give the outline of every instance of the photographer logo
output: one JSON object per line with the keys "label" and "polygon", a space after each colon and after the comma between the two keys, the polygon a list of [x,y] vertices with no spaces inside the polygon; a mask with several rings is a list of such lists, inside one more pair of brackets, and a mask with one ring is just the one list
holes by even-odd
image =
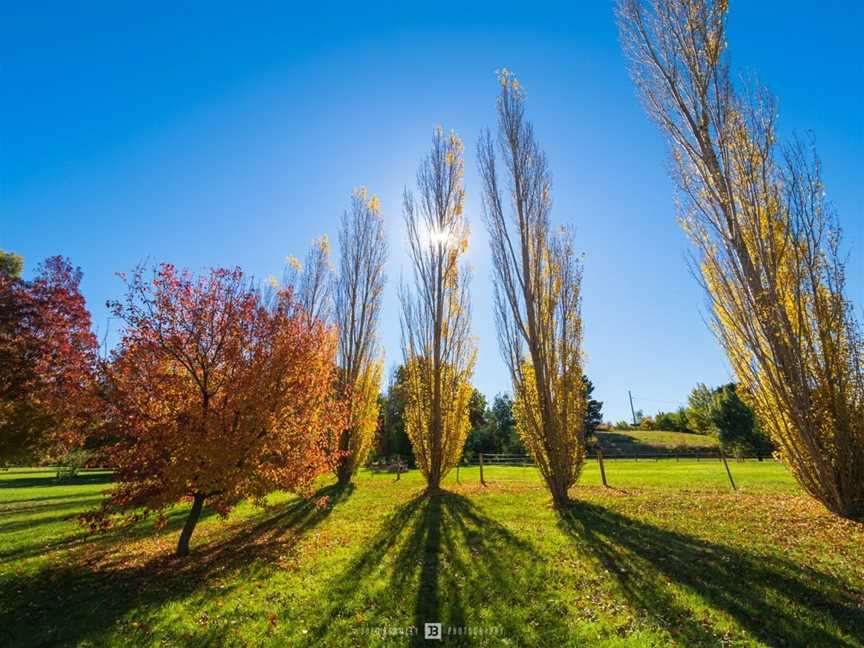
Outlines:
{"label": "photographer logo", "polygon": [[442,640],[442,627],[441,623],[424,623],[424,639]]}

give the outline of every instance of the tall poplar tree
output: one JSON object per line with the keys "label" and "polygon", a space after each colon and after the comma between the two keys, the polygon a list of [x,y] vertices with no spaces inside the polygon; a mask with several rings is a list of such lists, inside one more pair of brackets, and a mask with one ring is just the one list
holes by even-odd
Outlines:
{"label": "tall poplar tree", "polygon": [[431,151],[421,164],[417,174],[417,196],[405,189],[403,211],[413,272],[413,292],[405,283],[400,287],[402,342],[406,379],[407,400],[404,423],[419,466],[431,491],[438,489],[442,479],[459,461],[469,428],[469,401],[472,390],[470,382],[476,355],[474,342],[470,335],[469,267],[459,261],[468,248],[469,228],[464,214],[463,161],[463,144],[455,133],[446,134],[440,127],[435,130]]}
{"label": "tall poplar tree", "polygon": [[379,409],[378,401],[383,365],[382,351],[378,342],[377,331],[385,278],[384,267],[387,257],[387,246],[378,198],[363,188],[353,192],[350,209],[343,214],[339,236],[339,273],[334,291],[335,317],[339,337],[337,358],[340,392],[349,405],[347,425],[340,435],[338,447],[342,454],[337,467],[337,475],[340,483],[348,483],[371,449],[377,424]]}
{"label": "tall poplar tree", "polygon": [[[568,490],[577,482],[585,457],[586,438],[585,423],[587,401],[582,369],[581,264],[574,250],[572,236],[565,228],[553,229],[551,222],[551,180],[545,155],[535,138],[531,124],[524,117],[524,92],[515,76],[506,69],[499,73],[498,122],[497,139],[487,131],[477,147],[482,180],[484,216],[490,242],[494,271],[496,318],[500,347],[512,379],[514,394],[513,409],[519,435],[536,463],[557,505],[568,502]],[[498,169],[499,154],[504,166],[503,174]]]}
{"label": "tall poplar tree", "polygon": [[778,145],[776,100],[760,85],[739,89],[732,80],[726,48],[726,0],[622,0],[618,8],[620,29],[635,81],[649,115],[668,136],[680,197],[682,226],[693,241],[695,262],[709,298],[713,328],[759,420],[800,484],[832,512],[848,518],[864,518],[864,345],[861,328],[845,295],[845,270],[837,219],[825,195],[818,158],[799,141]]}

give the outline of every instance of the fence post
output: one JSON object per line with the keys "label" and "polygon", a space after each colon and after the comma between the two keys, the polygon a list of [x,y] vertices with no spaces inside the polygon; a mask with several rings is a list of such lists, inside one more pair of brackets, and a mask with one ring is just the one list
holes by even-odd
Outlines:
{"label": "fence post", "polygon": [[484,479],[484,473],[483,469],[484,465],[483,456],[483,452],[479,453],[480,476],[481,485],[486,486],[486,483]]}
{"label": "fence post", "polygon": [[608,487],[603,460],[602,450],[598,447],[596,448],[596,452],[600,470],[602,482],[604,487]]}
{"label": "fence post", "polygon": [[722,448],[719,448],[720,457],[724,465],[729,479],[732,486],[733,490],[737,490],[736,486],[733,479],[724,453],[723,452]]}
{"label": "fence post", "polygon": [[461,484],[459,476],[459,469],[461,462],[461,457],[459,461],[457,464],[456,478],[457,484]]}
{"label": "fence post", "polygon": [[397,470],[397,474],[396,481],[400,480],[401,476],[401,469],[402,465],[401,461],[401,457],[397,459],[397,467],[396,465]]}

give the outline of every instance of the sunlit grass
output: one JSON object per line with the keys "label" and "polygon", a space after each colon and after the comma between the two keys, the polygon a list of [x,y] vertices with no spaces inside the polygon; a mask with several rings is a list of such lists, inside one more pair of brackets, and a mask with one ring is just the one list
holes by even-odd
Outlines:
{"label": "sunlit grass", "polygon": [[[199,524],[188,561],[170,557],[186,508],[179,506],[162,534],[143,524],[130,534],[88,539],[74,520],[107,485],[104,475],[84,475],[60,485],[50,472],[0,472],[0,645],[293,645],[336,646],[421,644],[424,621],[486,633],[485,637],[450,636],[448,645],[718,645],[722,644],[861,645],[864,628],[864,528],[830,516],[799,491],[783,467],[773,462],[730,463],[739,490],[733,493],[720,461],[607,461],[610,489],[601,488],[596,462],[588,463],[571,509],[556,512],[534,468],[485,467],[483,487],[476,466],[449,474],[442,495],[424,497],[422,478],[415,470],[402,475],[362,473],[352,490],[321,483],[330,504],[318,507],[290,495],[275,495],[266,512],[243,504],[224,523],[212,514]],[[420,635],[383,637],[417,625]]]}
{"label": "sunlit grass", "polygon": [[715,436],[659,430],[615,430],[607,432],[597,431],[598,438],[607,443],[613,443],[626,445],[633,444],[663,448],[685,447],[692,448],[715,448],[719,445]]}

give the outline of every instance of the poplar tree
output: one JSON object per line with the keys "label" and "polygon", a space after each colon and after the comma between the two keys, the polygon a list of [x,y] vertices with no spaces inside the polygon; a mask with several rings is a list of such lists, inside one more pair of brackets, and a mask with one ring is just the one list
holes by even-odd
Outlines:
{"label": "poplar tree", "polygon": [[378,402],[383,366],[382,350],[376,336],[385,280],[384,267],[387,257],[387,246],[378,198],[362,188],[353,193],[350,209],[343,214],[339,236],[339,273],[334,290],[335,318],[338,329],[338,347],[337,358],[340,392],[348,405],[347,425],[340,435],[338,445],[341,452],[336,473],[341,484],[348,483],[368,454],[372,444],[378,420],[379,408]]}
{"label": "poplar tree", "polygon": [[[582,367],[582,323],[580,305],[582,266],[574,251],[572,235],[565,227],[554,229],[551,223],[551,179],[545,155],[534,136],[532,125],[524,117],[524,91],[515,76],[506,69],[499,73],[498,122],[497,139],[487,131],[478,145],[479,170],[483,181],[483,214],[490,242],[494,271],[496,319],[500,348],[511,375],[514,394],[513,410],[518,433],[534,459],[557,505],[564,505],[569,501],[568,490],[576,483],[584,463],[586,443],[585,418],[587,403]],[[503,173],[498,170],[499,156],[503,163]]]}
{"label": "poplar tree", "polygon": [[668,136],[680,198],[680,222],[694,245],[694,262],[708,295],[713,328],[760,423],[801,486],[836,515],[860,520],[864,515],[864,350],[861,328],[845,295],[845,268],[836,216],[826,198],[819,159],[802,141],[778,144],[776,100],[764,87],[753,85],[740,89],[732,80],[726,48],[726,0],[622,0],[618,6],[620,32],[646,111]]}
{"label": "poplar tree", "polygon": [[403,202],[403,212],[413,273],[413,292],[406,283],[400,287],[402,344],[406,377],[405,427],[412,444],[418,466],[425,477],[430,490],[437,490],[444,476],[458,463],[469,429],[469,401],[472,390],[470,382],[476,355],[474,342],[470,335],[469,267],[459,262],[468,249],[469,229],[464,213],[463,163],[463,143],[455,133],[446,134],[440,127],[435,130],[431,151],[421,164],[417,174],[417,196],[406,189]]}

